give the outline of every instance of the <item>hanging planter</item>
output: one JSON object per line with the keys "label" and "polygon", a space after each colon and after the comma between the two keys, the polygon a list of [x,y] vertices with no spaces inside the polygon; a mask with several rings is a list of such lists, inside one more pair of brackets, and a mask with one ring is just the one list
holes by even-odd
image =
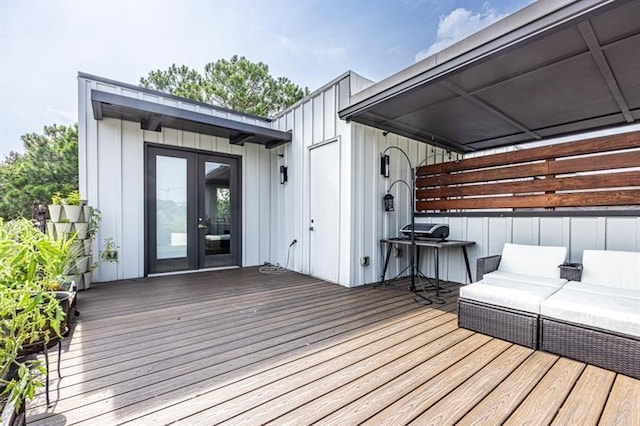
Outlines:
{"label": "hanging planter", "polygon": [[77,238],[80,240],[83,240],[87,238],[87,235],[89,224],[85,222],[78,222],[74,224],[74,229],[77,234]]}
{"label": "hanging planter", "polygon": [[[67,222],[56,222],[58,223],[54,223],[56,233],[58,238],[63,238],[67,233],[68,235],[71,231],[71,223]],[[65,220],[67,219],[62,219]]]}
{"label": "hanging planter", "polygon": [[46,224],[47,228],[47,234],[53,238],[54,239],[56,238],[55,229],[54,223],[50,221],[49,220]]}
{"label": "hanging planter", "polygon": [[91,255],[92,251],[92,246],[93,240],[91,239],[85,239],[84,241],[83,239],[84,255],[88,256]]}
{"label": "hanging planter", "polygon": [[82,218],[84,222],[89,222],[91,221],[92,211],[92,207],[87,205],[84,205],[82,208],[82,214],[83,218]]}
{"label": "hanging planter", "polygon": [[52,204],[48,206],[49,216],[51,221],[55,222],[59,222],[61,219],[62,209],[62,205],[54,204]]}
{"label": "hanging planter", "polygon": [[83,278],[84,288],[85,290],[89,289],[91,284],[92,278],[92,271],[88,271],[83,274]]}
{"label": "hanging planter", "polygon": [[75,223],[80,221],[80,217],[83,209],[81,202],[79,191],[76,190],[72,192],[67,196],[66,201],[63,205],[64,213],[66,217],[70,222]]}
{"label": "hanging planter", "polygon": [[88,271],[89,271],[89,266],[90,256],[81,256],[76,259],[75,263],[76,267],[76,271],[78,274],[82,274]]}

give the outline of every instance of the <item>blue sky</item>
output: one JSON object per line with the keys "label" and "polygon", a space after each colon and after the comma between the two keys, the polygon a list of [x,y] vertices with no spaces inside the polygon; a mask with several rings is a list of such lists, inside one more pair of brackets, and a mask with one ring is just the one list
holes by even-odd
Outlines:
{"label": "blue sky", "polygon": [[532,0],[448,0],[258,1],[41,1],[0,0],[0,160],[11,150],[21,151],[20,134],[41,131],[43,126],[50,124],[69,124],[77,121],[77,72],[82,71],[130,83],[136,83],[151,70],[168,68],[172,63],[187,65],[201,70],[206,63],[236,54],[267,63],[273,76],[286,76],[296,83],[314,90],[349,69],[377,81],[402,69],[431,53],[529,4]]}

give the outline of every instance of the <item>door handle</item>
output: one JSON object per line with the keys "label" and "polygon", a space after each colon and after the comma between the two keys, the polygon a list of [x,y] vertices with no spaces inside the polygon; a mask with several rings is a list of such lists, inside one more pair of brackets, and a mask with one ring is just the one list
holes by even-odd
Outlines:
{"label": "door handle", "polygon": [[207,226],[202,224],[198,224],[198,229],[206,229],[207,227]]}
{"label": "door handle", "polygon": [[314,227],[313,226],[309,226],[309,230],[312,231],[314,230]]}

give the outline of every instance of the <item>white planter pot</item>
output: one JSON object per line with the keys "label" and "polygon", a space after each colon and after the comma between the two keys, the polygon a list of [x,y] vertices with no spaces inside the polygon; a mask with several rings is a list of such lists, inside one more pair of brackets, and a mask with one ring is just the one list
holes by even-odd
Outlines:
{"label": "white planter pot", "polygon": [[46,223],[47,227],[47,234],[53,238],[54,239],[56,239],[55,227],[53,222],[49,221]]}
{"label": "white planter pot", "polygon": [[60,222],[54,224],[56,233],[57,234],[57,238],[62,238],[67,234],[71,232],[71,223],[60,223]]}
{"label": "white planter pot", "polygon": [[61,219],[62,210],[62,206],[61,205],[51,204],[53,205],[48,205],[49,214],[51,222],[59,222]]}
{"label": "white planter pot", "polygon": [[93,240],[91,239],[85,239],[84,241],[83,239],[84,251],[84,255],[88,255],[87,256],[91,255],[92,251],[92,246]]}
{"label": "white planter pot", "polygon": [[81,256],[76,259],[75,265],[76,263],[76,271],[78,274],[82,274],[89,271],[89,268],[90,256]]}
{"label": "white planter pot", "polygon": [[64,212],[66,216],[66,217],[70,222],[75,223],[80,221],[80,216],[82,212],[82,206],[78,205],[63,205]]}
{"label": "white planter pot", "polygon": [[92,207],[84,205],[82,209],[83,219],[86,222],[90,222],[91,218],[92,211]]}
{"label": "white planter pot", "polygon": [[76,274],[72,275],[65,275],[63,278],[68,281],[72,281],[73,282],[72,287],[78,290],[84,289],[83,280],[83,275],[81,274]]}
{"label": "white planter pot", "polygon": [[83,256],[84,254],[84,247],[83,242],[79,240],[75,240],[72,245],[72,252],[74,256],[74,257]]}
{"label": "white planter pot", "polygon": [[86,239],[88,230],[89,224],[85,222],[79,222],[74,224],[74,229],[77,234],[77,239],[82,240]]}
{"label": "white planter pot", "polygon": [[83,280],[84,288],[85,290],[89,289],[91,284],[92,278],[92,271],[91,273],[90,271],[83,274]]}

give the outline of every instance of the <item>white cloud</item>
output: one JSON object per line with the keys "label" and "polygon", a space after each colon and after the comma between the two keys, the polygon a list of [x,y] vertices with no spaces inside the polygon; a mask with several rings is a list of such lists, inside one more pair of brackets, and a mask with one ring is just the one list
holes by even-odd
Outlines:
{"label": "white cloud", "polygon": [[440,16],[436,40],[428,48],[417,53],[415,57],[416,62],[438,52],[470,35],[503,18],[507,14],[500,14],[494,9],[485,4],[484,10],[475,14],[470,10],[463,8],[456,8],[447,15]]}

